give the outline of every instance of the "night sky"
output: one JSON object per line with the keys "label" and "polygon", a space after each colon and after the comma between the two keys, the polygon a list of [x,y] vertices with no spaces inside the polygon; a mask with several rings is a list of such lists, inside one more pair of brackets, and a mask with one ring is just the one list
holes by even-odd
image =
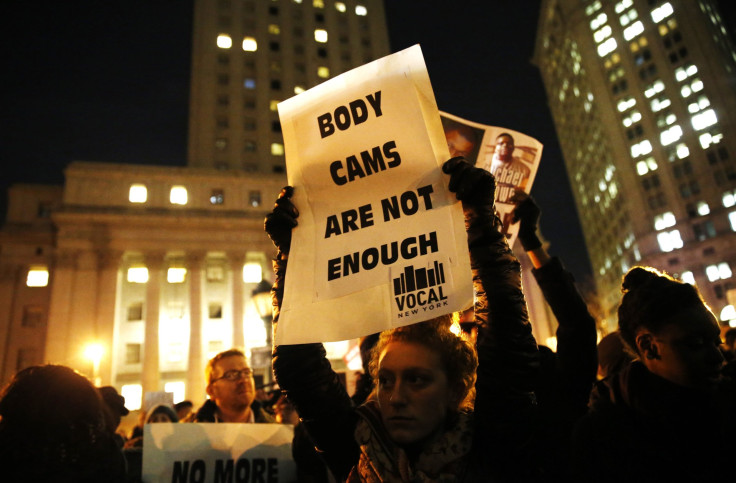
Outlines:
{"label": "night sky", "polygon": [[[6,0],[0,3],[0,61],[4,72],[0,79],[0,211],[4,220],[6,187],[16,182],[63,183],[63,169],[71,160],[185,166],[193,0],[132,0],[116,2],[82,0],[54,1]],[[590,268],[539,73],[531,63],[540,0],[448,1],[386,0],[391,49],[395,51],[420,43],[440,109],[476,122],[509,128],[535,137],[545,145],[541,164],[532,193],[542,210],[541,232],[551,243],[550,252],[560,255],[579,280],[589,278]]]}

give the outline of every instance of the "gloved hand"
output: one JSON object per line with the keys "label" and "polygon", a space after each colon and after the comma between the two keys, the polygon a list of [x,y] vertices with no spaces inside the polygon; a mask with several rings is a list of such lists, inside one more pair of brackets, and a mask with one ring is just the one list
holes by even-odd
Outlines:
{"label": "gloved hand", "polygon": [[465,218],[466,228],[468,235],[469,246],[474,246],[475,242],[492,232],[494,227],[499,231],[501,224],[494,207],[495,191],[495,179],[491,173],[483,169],[475,167],[462,157],[454,157],[444,163],[442,167],[443,172],[450,175],[449,190],[455,193],[458,200],[462,202]]}
{"label": "gloved hand", "polygon": [[542,246],[542,244],[536,233],[541,212],[531,196],[520,190],[517,190],[510,200],[517,204],[513,212],[513,223],[520,222],[519,232],[518,237],[525,251],[531,251]]}
{"label": "gloved hand", "polygon": [[264,221],[264,228],[269,237],[279,252],[279,259],[281,255],[288,255],[290,248],[292,229],[298,225],[297,218],[300,214],[291,201],[294,190],[292,186],[286,186],[281,191],[275,203],[273,211],[267,215]]}

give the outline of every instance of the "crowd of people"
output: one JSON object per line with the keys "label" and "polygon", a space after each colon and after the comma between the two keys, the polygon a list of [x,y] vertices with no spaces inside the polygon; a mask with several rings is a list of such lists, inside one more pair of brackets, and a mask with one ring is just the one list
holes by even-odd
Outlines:
{"label": "crowd of people", "polygon": [[[475,296],[473,310],[367,336],[360,341],[365,370],[354,394],[350,395],[331,366],[321,343],[274,346],[273,369],[279,390],[259,398],[247,357],[238,348],[222,352],[209,361],[205,370],[207,401],[197,409],[190,403],[151,406],[130,435],[115,432],[127,410],[115,388],[96,388],[84,377],[65,366],[35,366],[20,371],[0,395],[0,470],[4,481],[119,482],[140,481],[142,436],[144,424],[185,422],[276,423],[294,424],[293,454],[299,482],[594,481],[727,481],[731,472],[728,456],[736,450],[736,385],[734,378],[736,331],[728,332],[723,342],[718,322],[695,287],[650,267],[634,267],[623,277],[618,330],[597,342],[596,324],[568,271],[557,257],[550,256],[536,233],[540,212],[533,199],[519,191],[513,221],[520,223],[519,239],[534,267],[533,273],[559,324],[556,351],[538,344],[533,335],[522,287],[520,264],[507,243],[494,208],[495,179],[492,175],[457,156],[441,167],[464,210]],[[274,264],[274,326],[277,330],[293,230],[300,214],[291,201],[294,188],[283,189],[264,225],[278,252]],[[459,320],[462,330],[458,336],[450,328]]]}

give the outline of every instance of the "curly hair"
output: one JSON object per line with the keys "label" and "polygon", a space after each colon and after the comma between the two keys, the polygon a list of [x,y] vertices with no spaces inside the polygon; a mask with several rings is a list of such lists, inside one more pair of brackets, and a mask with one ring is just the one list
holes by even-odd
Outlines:
{"label": "curly hair", "polygon": [[645,328],[656,334],[669,324],[674,323],[675,317],[694,307],[702,307],[710,311],[696,287],[678,280],[667,274],[650,267],[637,266],[633,268],[623,277],[622,288],[623,297],[618,310],[619,331],[622,339],[633,353],[638,354],[636,342],[636,335],[639,328]]}
{"label": "curly hair", "polygon": [[16,374],[0,395],[0,466],[7,481],[73,481],[77,482],[122,481],[125,469],[124,459],[113,439],[113,434],[106,424],[104,404],[98,391],[86,378],[69,367],[57,365],[39,365],[24,369]]}
{"label": "curly hair", "polygon": [[382,332],[378,342],[372,350],[369,367],[371,375],[374,381],[378,380],[377,375],[380,355],[390,342],[399,341],[419,344],[428,348],[434,353],[439,354],[448,379],[458,394],[458,409],[467,408],[470,404],[468,397],[475,382],[478,363],[477,353],[472,345],[451,332],[452,316],[448,314],[420,323],[397,328]]}

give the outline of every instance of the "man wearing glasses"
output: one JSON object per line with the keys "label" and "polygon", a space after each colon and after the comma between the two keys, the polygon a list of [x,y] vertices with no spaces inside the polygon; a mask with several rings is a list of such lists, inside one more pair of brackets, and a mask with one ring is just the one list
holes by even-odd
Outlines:
{"label": "man wearing glasses", "polygon": [[275,419],[262,409],[259,402],[255,400],[255,385],[252,373],[244,353],[238,349],[231,349],[215,355],[208,363],[205,370],[207,383],[206,391],[209,398],[194,415],[192,422],[211,422],[274,423]]}

